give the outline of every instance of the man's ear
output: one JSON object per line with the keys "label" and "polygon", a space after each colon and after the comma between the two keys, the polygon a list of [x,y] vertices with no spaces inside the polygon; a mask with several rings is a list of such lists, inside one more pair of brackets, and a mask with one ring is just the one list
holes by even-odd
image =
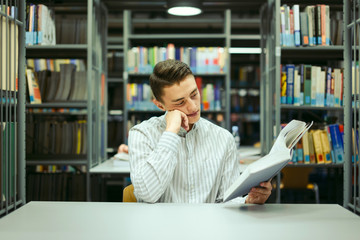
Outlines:
{"label": "man's ear", "polygon": [[162,103],[155,99],[152,100],[155,105],[160,109],[165,111],[165,109]]}

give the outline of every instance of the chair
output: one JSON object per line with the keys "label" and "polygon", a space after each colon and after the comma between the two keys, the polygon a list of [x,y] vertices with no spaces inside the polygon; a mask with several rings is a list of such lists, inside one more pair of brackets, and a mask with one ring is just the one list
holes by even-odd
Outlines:
{"label": "chair", "polygon": [[281,182],[280,189],[304,190],[312,190],[315,195],[315,199],[316,203],[320,203],[319,194],[319,189],[317,184],[315,183],[310,183],[309,180],[309,174],[312,172],[313,168],[309,167],[302,167],[304,168],[296,167],[286,167],[282,169],[282,178]]}
{"label": "chair", "polygon": [[131,184],[129,185],[128,186],[124,188],[123,193],[123,202],[137,202],[137,200],[134,194],[134,186]]}

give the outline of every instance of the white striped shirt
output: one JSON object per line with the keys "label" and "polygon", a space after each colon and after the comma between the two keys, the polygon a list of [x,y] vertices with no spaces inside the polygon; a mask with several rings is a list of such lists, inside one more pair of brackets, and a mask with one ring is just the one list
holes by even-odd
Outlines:
{"label": "white striped shirt", "polygon": [[[202,118],[195,123],[191,131],[187,132],[182,127],[178,134],[165,131],[166,126],[165,115],[158,117],[154,117],[135,126],[129,131],[129,148],[131,180],[134,187],[134,193],[138,201],[152,202],[201,203],[208,203],[221,202],[223,198],[224,192],[235,180],[240,174],[240,169],[237,160],[237,153],[233,136],[226,130]],[[245,202],[243,198],[241,202]]]}

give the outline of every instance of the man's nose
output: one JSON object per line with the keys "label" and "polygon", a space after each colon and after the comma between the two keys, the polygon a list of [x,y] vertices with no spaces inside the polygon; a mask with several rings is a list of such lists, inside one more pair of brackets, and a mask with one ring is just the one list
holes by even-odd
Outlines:
{"label": "man's nose", "polygon": [[196,110],[196,105],[195,101],[191,100],[189,100],[188,103],[187,109],[189,112],[190,113],[191,113]]}

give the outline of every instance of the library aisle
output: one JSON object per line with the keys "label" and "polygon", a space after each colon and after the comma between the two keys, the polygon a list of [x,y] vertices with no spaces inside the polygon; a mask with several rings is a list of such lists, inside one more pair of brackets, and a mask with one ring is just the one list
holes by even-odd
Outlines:
{"label": "library aisle", "polygon": [[[279,132],[294,118],[314,125],[304,134],[293,149],[291,157],[285,167],[271,179],[272,192],[266,203],[278,203],[272,208],[267,205],[248,210],[265,211],[270,217],[277,208],[282,212],[287,205],[297,214],[298,206],[310,203],[309,211],[318,204],[322,212],[328,207],[334,213],[341,210],[332,207],[336,204],[360,216],[360,155],[359,150],[360,102],[359,37],[358,18],[360,6],[358,1],[336,0],[301,1],[285,0],[223,1],[216,0],[184,1],[201,10],[198,15],[186,16],[191,10],[181,12],[179,16],[168,13],[168,8],[180,6],[182,1],[164,0],[149,1],[133,0],[88,0],[84,1],[0,0],[0,119],[1,123],[0,142],[0,218],[9,216],[32,204],[28,209],[54,204],[60,208],[67,202],[123,202],[123,188],[131,184],[129,161],[114,159],[120,144],[128,144],[130,129],[148,119],[160,116],[166,113],[155,105],[149,79],[156,64],[167,59],[175,59],[187,64],[192,71],[199,93],[201,116],[231,134],[238,149],[235,168],[241,172],[262,156],[268,154]],[[105,203],[95,206],[99,209],[109,206]],[[188,167],[189,180],[194,169]],[[191,183],[185,187],[190,193]],[[130,206],[118,211],[129,211]],[[171,211],[180,211],[175,206]]]}

